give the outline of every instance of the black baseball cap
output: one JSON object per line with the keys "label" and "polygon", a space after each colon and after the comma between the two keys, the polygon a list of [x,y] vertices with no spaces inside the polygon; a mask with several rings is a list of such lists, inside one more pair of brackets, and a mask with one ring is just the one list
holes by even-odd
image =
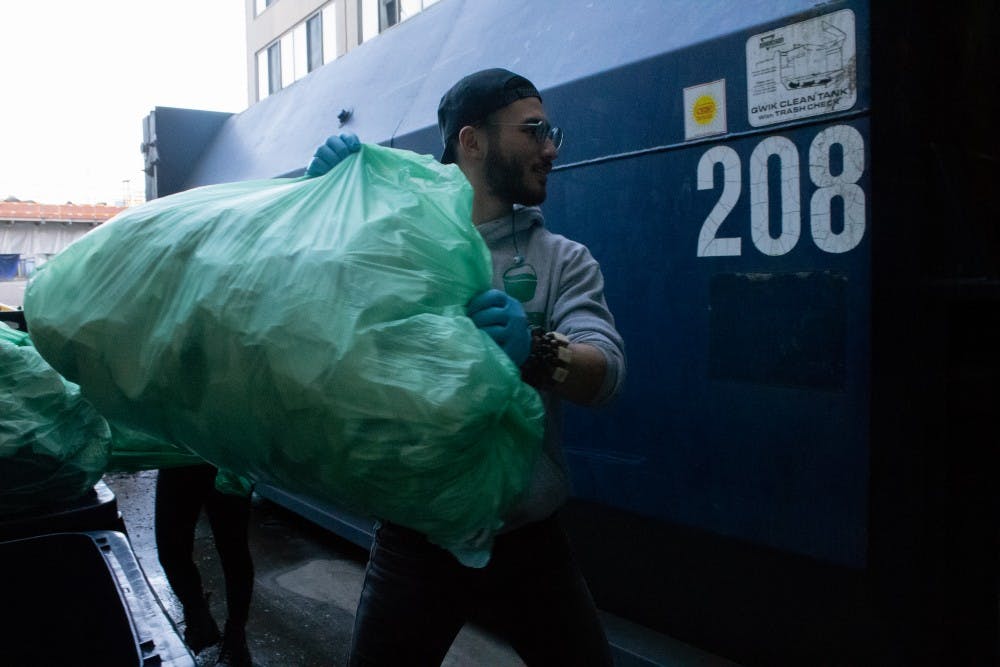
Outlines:
{"label": "black baseball cap", "polygon": [[444,149],[440,162],[446,164],[453,163],[455,158],[454,152],[449,147],[449,140],[465,126],[482,120],[491,113],[507,106],[520,99],[531,97],[542,99],[534,85],[526,78],[502,68],[493,68],[479,71],[464,77],[445,93],[440,102],[438,110],[438,122]]}

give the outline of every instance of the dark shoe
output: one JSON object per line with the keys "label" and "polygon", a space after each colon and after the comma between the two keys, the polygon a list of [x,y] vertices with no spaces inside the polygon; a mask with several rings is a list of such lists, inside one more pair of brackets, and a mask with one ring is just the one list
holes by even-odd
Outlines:
{"label": "dark shoe", "polygon": [[219,642],[222,637],[218,626],[206,606],[190,610],[185,609],[184,617],[185,621],[184,639],[189,648],[196,654],[206,648]]}
{"label": "dark shoe", "polygon": [[252,662],[250,653],[247,645],[245,632],[241,629],[237,630],[230,629],[227,623],[227,628],[223,640],[219,655],[215,664],[218,667],[252,667]]}

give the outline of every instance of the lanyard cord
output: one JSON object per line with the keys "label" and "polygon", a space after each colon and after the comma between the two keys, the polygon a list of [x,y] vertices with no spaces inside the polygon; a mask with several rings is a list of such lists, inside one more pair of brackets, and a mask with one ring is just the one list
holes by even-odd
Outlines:
{"label": "lanyard cord", "polygon": [[515,225],[515,211],[512,206],[511,217],[512,239],[513,239],[514,249],[513,266],[518,266],[522,264],[525,258],[521,256],[518,246]]}

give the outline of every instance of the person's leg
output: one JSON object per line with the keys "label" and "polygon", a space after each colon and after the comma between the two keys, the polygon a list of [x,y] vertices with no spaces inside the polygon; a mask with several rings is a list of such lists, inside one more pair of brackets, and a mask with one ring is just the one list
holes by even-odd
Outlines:
{"label": "person's leg", "polygon": [[219,629],[210,615],[203,591],[201,578],[193,559],[194,534],[201,507],[214,482],[214,468],[207,465],[164,469],[158,472],[155,503],[155,534],[158,557],[168,581],[184,609],[185,641],[196,652],[220,639]]}
{"label": "person's leg", "polygon": [[402,527],[386,524],[377,529],[366,572],[364,584],[356,616],[349,661],[352,667],[394,667],[399,665],[439,667],[465,620],[458,576],[461,566],[450,553],[428,542],[423,536]]}
{"label": "person's leg", "polygon": [[476,617],[507,639],[529,667],[541,666],[610,667],[613,663],[609,644],[590,592],[572,554],[568,539],[556,517],[520,528],[497,538],[491,562],[483,573],[488,590],[482,591]]}
{"label": "person's leg", "polygon": [[248,527],[251,507],[250,497],[222,493],[213,488],[205,505],[224,576],[228,617],[225,626],[219,664],[230,665],[250,665],[250,656],[246,641],[246,628],[252,596],[254,577],[253,563],[249,547]]}
{"label": "person's leg", "polygon": [[249,544],[248,527],[251,504],[249,497],[225,494],[213,489],[206,504],[206,509],[225,579],[228,615],[230,620],[241,626],[245,625],[248,617],[254,582],[254,570]]}

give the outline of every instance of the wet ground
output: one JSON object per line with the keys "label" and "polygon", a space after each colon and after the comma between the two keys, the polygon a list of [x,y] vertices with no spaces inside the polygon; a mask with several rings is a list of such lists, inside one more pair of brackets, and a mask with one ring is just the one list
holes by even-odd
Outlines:
{"label": "wet ground", "polygon": [[[334,667],[345,665],[367,554],[365,550],[268,501],[255,498],[251,516],[250,545],[256,571],[254,597],[247,630],[250,650],[256,667]],[[157,561],[153,528],[153,506],[156,471],[129,474],[109,474],[103,479],[115,494],[135,552],[148,579],[170,616],[182,631],[183,613]],[[493,667],[520,667],[524,664],[508,646],[476,628],[467,626],[460,634],[443,664],[447,667],[486,665]],[[195,559],[202,574],[213,614],[221,626],[225,619],[224,586],[208,523],[203,515],[196,532]],[[213,646],[198,655],[198,665],[213,665],[218,648]]]}

